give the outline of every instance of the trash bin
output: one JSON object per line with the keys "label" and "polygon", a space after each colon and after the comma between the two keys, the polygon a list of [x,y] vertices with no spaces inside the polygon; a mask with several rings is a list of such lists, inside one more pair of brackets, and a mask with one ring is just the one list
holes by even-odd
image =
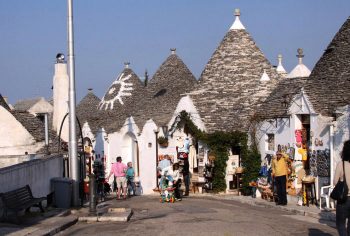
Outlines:
{"label": "trash bin", "polygon": [[71,206],[72,191],[73,185],[73,180],[68,178],[61,177],[51,178],[51,183],[53,188],[54,194],[54,205],[59,208],[70,208]]}

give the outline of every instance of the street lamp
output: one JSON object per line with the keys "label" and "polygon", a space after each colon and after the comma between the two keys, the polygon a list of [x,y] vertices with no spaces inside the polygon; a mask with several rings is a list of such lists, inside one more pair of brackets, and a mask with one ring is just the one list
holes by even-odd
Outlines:
{"label": "street lamp", "polygon": [[69,73],[69,145],[70,171],[70,175],[73,180],[72,197],[74,206],[78,206],[79,202],[79,184],[78,186],[79,178],[79,170],[77,152],[77,146],[76,123],[76,102],[75,79],[75,72],[74,49],[74,43],[73,38],[74,40],[73,29],[73,4],[72,0],[68,0],[67,4],[68,6],[68,51]]}

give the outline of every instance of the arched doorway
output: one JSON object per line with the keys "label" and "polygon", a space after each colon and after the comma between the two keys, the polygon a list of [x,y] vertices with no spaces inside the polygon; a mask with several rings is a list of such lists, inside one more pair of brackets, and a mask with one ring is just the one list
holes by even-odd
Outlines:
{"label": "arched doorway", "polygon": [[122,140],[122,155],[123,161],[124,163],[131,162],[132,162],[135,172],[135,176],[139,176],[139,159],[138,146],[138,142],[135,135],[132,133],[129,133],[125,134]]}

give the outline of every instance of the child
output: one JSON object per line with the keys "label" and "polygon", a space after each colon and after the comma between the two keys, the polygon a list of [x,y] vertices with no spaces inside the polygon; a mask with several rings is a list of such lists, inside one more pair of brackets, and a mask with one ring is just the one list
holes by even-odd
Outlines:
{"label": "child", "polygon": [[164,180],[168,180],[168,186],[170,187],[174,187],[175,189],[175,197],[177,200],[181,200],[181,196],[179,191],[181,180],[180,178],[179,180],[180,175],[179,168],[179,163],[175,163],[171,166],[167,167],[162,170],[162,176],[160,182],[160,188],[164,188],[163,183]]}
{"label": "child", "polygon": [[132,166],[132,162],[128,162],[127,165],[126,175],[127,183],[129,194],[130,196],[131,191],[133,192],[133,196],[136,196],[136,191],[135,187],[134,178],[135,175],[134,170]]}

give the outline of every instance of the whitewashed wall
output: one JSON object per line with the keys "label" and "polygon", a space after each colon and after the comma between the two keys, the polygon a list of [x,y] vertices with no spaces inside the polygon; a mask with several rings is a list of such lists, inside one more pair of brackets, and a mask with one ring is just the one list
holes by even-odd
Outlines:
{"label": "whitewashed wall", "polygon": [[342,115],[339,116],[334,124],[335,124],[334,131],[334,168],[339,161],[341,161],[341,153],[343,146],[343,144],[345,141],[350,139],[350,106],[348,105],[337,109],[337,112]]}
{"label": "whitewashed wall", "polygon": [[0,151],[1,155],[22,155],[26,152],[30,153],[34,153],[38,150],[44,146],[44,142],[35,142],[34,138],[16,118],[8,111],[1,106],[0,107],[0,137],[7,137],[2,139],[0,143]]}
{"label": "whitewashed wall", "polygon": [[[283,124],[281,118],[277,124],[277,128],[273,122],[272,124],[266,121],[265,121],[260,124],[260,128],[257,134],[259,149],[263,159],[266,154],[271,152],[267,151],[267,134],[271,133],[275,134],[275,150],[277,150],[277,145],[280,144],[285,145],[289,143],[295,147],[295,160],[301,160],[301,156],[298,152],[298,149],[295,145],[295,129],[300,129],[302,126],[301,121],[297,116],[301,114],[310,114],[310,129],[312,144],[309,149],[313,151],[330,149],[331,136],[330,127],[334,126],[334,136],[333,140],[334,144],[333,152],[334,156],[332,177],[334,175],[334,171],[337,164],[340,160],[340,157],[344,142],[350,138],[350,120],[349,116],[350,112],[349,106],[346,106],[336,109],[339,114],[335,122],[332,117],[325,117],[319,114],[315,114],[312,106],[309,102],[306,93],[301,96],[296,96],[294,102],[290,105],[289,112],[291,113],[290,126],[287,122]],[[323,146],[315,145],[316,140],[322,140]]]}
{"label": "whitewashed wall", "polygon": [[156,171],[156,144],[157,146],[156,138],[154,130],[157,128],[155,124],[152,120],[148,120],[144,126],[141,134],[138,138],[139,149],[140,153],[140,174],[139,178],[142,186],[144,194],[150,194],[154,192],[151,190],[157,186]]}

